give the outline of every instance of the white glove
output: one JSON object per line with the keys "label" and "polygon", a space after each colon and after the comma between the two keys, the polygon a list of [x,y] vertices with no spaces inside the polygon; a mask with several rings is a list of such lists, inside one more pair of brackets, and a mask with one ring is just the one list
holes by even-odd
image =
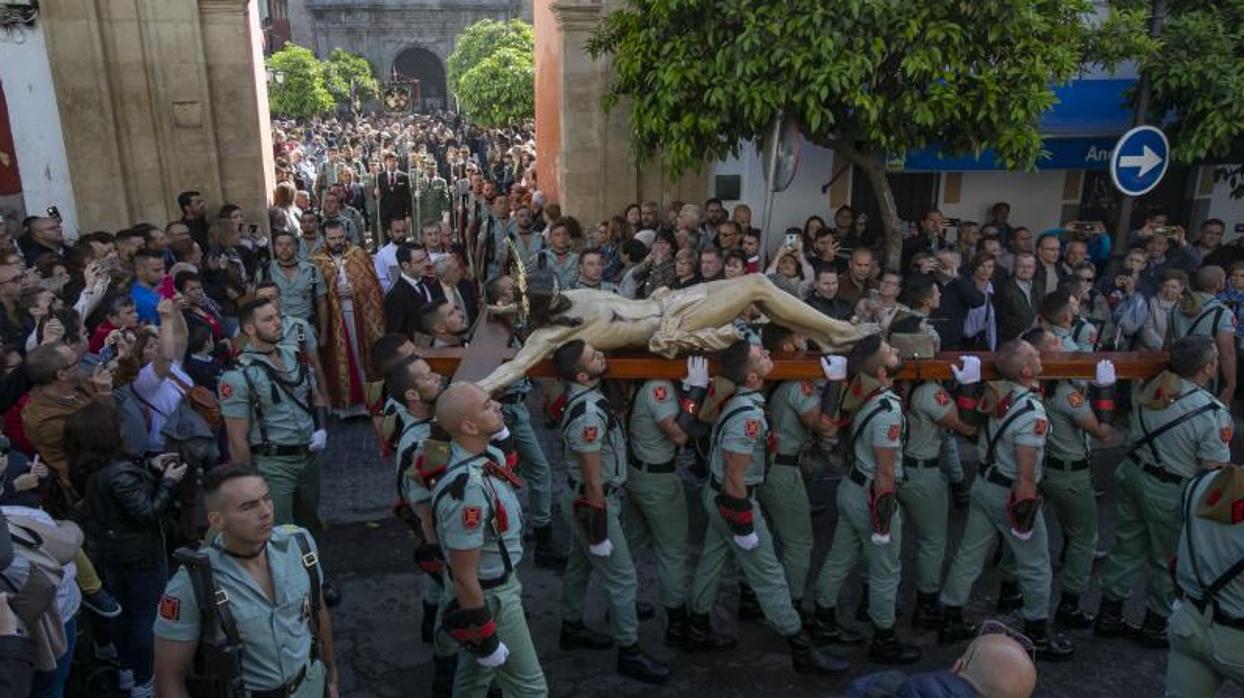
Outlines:
{"label": "white glove", "polygon": [[605,539],[604,541],[598,544],[589,544],[589,551],[592,555],[600,557],[609,557],[613,551],[613,547],[611,542],[609,539]]}
{"label": "white glove", "polygon": [[1033,535],[1035,528],[1026,532],[1020,532],[1015,527],[1010,528],[1010,532],[1013,536],[1022,541],[1027,541],[1031,539]]}
{"label": "white glove", "polygon": [[499,642],[497,649],[491,654],[485,657],[476,657],[479,664],[486,667],[493,668],[499,667],[507,661],[509,654],[508,648],[503,642]]}
{"label": "white glove", "polygon": [[734,535],[733,538],[734,542],[741,548],[748,551],[755,549],[759,544],[759,539],[756,533],[754,531],[744,536]]}
{"label": "white glove", "polygon": [[698,356],[692,356],[687,358],[687,374],[683,381],[686,386],[704,388],[708,387],[709,383],[708,361],[706,357]]}
{"label": "white glove", "polygon": [[1107,387],[1115,384],[1117,380],[1116,371],[1115,367],[1112,361],[1108,359],[1103,359],[1098,362],[1096,366],[1094,385],[1098,387]]}
{"label": "white glove", "polygon": [[831,381],[841,381],[846,379],[847,375],[847,360],[845,356],[837,355],[826,355],[821,357],[820,361],[823,372],[827,379]]}
{"label": "white glove", "polygon": [[509,438],[511,434],[507,426],[503,425],[500,431],[496,432],[492,437],[492,441],[500,442],[504,441]]}
{"label": "white glove", "polygon": [[963,367],[961,368],[951,364],[950,369],[956,381],[961,385],[967,385],[977,383],[981,381],[981,362],[978,356],[960,356],[959,358],[963,363]]}
{"label": "white glove", "polygon": [[874,532],[871,535],[870,539],[872,543],[877,546],[881,546],[888,545],[891,541],[891,534],[882,534]]}
{"label": "white glove", "polygon": [[314,453],[322,451],[326,448],[327,442],[327,432],[323,429],[318,429],[313,432],[309,447],[309,451]]}

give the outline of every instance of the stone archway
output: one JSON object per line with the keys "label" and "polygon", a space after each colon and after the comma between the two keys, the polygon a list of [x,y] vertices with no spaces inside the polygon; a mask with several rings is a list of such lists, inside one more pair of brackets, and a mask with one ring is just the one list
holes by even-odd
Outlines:
{"label": "stone archway", "polygon": [[419,80],[419,92],[421,99],[420,110],[443,110],[449,107],[445,70],[443,63],[437,55],[425,48],[413,47],[405,49],[398,54],[393,63],[394,69],[400,78]]}

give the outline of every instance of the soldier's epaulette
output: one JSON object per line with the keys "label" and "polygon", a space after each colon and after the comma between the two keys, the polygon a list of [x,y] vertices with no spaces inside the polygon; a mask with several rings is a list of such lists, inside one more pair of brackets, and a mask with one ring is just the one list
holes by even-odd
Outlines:
{"label": "soldier's epaulette", "polygon": [[463,471],[456,476],[446,487],[444,491],[451,497],[458,501],[462,501],[464,498],[467,484],[471,478],[471,471]]}

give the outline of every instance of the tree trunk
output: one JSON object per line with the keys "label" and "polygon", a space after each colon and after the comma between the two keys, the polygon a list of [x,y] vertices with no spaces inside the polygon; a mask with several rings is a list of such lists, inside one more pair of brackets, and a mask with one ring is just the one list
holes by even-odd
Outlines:
{"label": "tree trunk", "polygon": [[878,152],[871,150],[861,150],[845,139],[836,139],[831,141],[819,143],[832,149],[835,153],[847,159],[864,170],[872,187],[880,210],[883,227],[882,268],[886,271],[901,273],[902,237],[899,227],[900,221],[897,207],[882,157]]}

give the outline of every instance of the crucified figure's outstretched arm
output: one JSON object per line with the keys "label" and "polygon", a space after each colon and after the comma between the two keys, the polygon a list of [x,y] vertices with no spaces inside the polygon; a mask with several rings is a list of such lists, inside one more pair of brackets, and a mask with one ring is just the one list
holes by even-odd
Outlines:
{"label": "crucified figure's outstretched arm", "polygon": [[540,361],[554,352],[558,347],[574,338],[581,332],[581,327],[548,326],[540,328],[531,333],[513,359],[499,366],[477,384],[488,393],[494,393],[521,379]]}

